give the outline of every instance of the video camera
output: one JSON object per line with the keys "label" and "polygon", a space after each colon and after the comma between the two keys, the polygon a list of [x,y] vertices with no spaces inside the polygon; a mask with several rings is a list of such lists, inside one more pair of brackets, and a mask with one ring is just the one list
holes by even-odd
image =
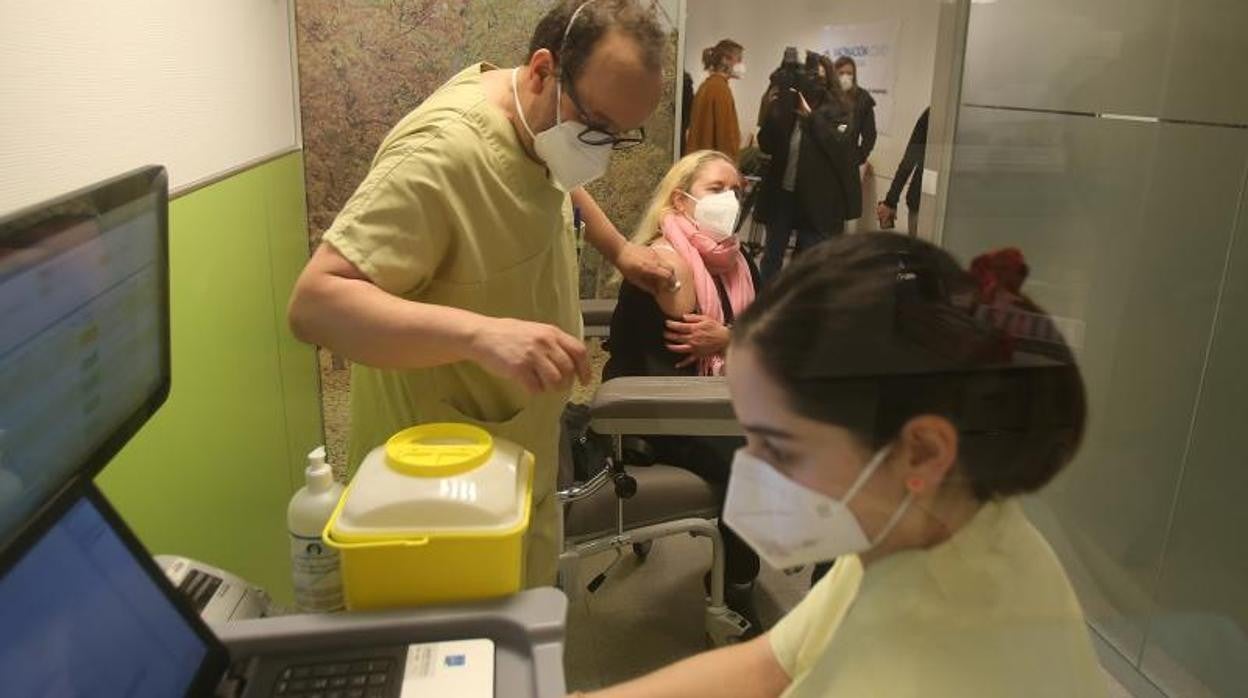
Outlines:
{"label": "video camera", "polygon": [[807,50],[804,67],[798,60],[798,49],[794,47],[786,47],[781,65],[771,76],[771,86],[778,89],[782,96],[794,91],[800,92],[809,101],[813,103],[819,100],[826,88],[818,73],[820,64],[819,54]]}

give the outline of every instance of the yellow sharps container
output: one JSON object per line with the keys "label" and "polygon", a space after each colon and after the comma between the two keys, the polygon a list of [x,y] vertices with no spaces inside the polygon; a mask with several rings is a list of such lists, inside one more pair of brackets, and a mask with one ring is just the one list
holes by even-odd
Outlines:
{"label": "yellow sharps container", "polygon": [[413,427],[399,432],[365,458],[326,527],[323,539],[340,552],[346,606],[353,610],[401,607],[506,596],[519,590],[523,579],[523,539],[529,525],[534,457],[519,446],[471,425],[438,423]]}

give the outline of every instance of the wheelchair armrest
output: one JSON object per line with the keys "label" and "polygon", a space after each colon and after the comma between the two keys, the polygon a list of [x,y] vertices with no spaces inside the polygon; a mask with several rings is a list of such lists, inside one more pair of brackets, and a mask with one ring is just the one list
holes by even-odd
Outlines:
{"label": "wheelchair armrest", "polygon": [[585,337],[605,337],[609,335],[611,322],[617,302],[615,299],[584,299],[580,301]]}
{"label": "wheelchair armrest", "polygon": [[726,381],[722,378],[688,377],[624,377],[608,381],[599,388],[590,407],[591,427],[600,434],[617,435],[729,436],[741,436],[742,432],[733,410]]}

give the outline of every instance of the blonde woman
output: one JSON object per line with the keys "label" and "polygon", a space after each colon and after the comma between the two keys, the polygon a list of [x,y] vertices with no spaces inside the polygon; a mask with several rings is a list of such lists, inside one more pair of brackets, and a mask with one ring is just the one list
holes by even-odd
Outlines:
{"label": "blonde woman", "polygon": [[622,285],[609,344],[613,356],[607,367],[607,378],[617,375],[722,375],[729,328],[734,318],[754,299],[756,272],[751,261],[740,251],[739,241],[733,233],[739,212],[740,175],[732,161],[725,154],[714,151],[696,151],[677,162],[662,180],[632,241],[652,248],[662,260],[676,271],[677,289],[653,295],[627,282]]}
{"label": "blonde woman", "polygon": [[[733,232],[739,209],[740,174],[728,156],[714,151],[696,151],[674,165],[659,186],[633,240],[649,247],[674,269],[680,288],[655,296],[628,282],[622,285],[608,345],[611,356],[604,370],[604,380],[624,376],[668,376],[723,375],[730,325],[753,302],[758,273],[751,260],[741,252]],[[740,439],[645,437],[655,459],[691,470],[711,483],[726,484],[733,452],[745,443]],[[729,606],[759,628],[751,599],[759,558],[734,534],[721,526],[726,546],[726,599]]]}

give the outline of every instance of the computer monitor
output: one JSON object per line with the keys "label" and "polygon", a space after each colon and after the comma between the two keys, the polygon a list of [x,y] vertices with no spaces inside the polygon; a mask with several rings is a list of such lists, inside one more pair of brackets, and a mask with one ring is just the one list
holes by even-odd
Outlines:
{"label": "computer monitor", "polygon": [[170,379],[167,261],[167,177],[163,167],[147,167],[0,218],[0,422],[0,550],[73,476],[90,476],[103,467],[167,397]]}

